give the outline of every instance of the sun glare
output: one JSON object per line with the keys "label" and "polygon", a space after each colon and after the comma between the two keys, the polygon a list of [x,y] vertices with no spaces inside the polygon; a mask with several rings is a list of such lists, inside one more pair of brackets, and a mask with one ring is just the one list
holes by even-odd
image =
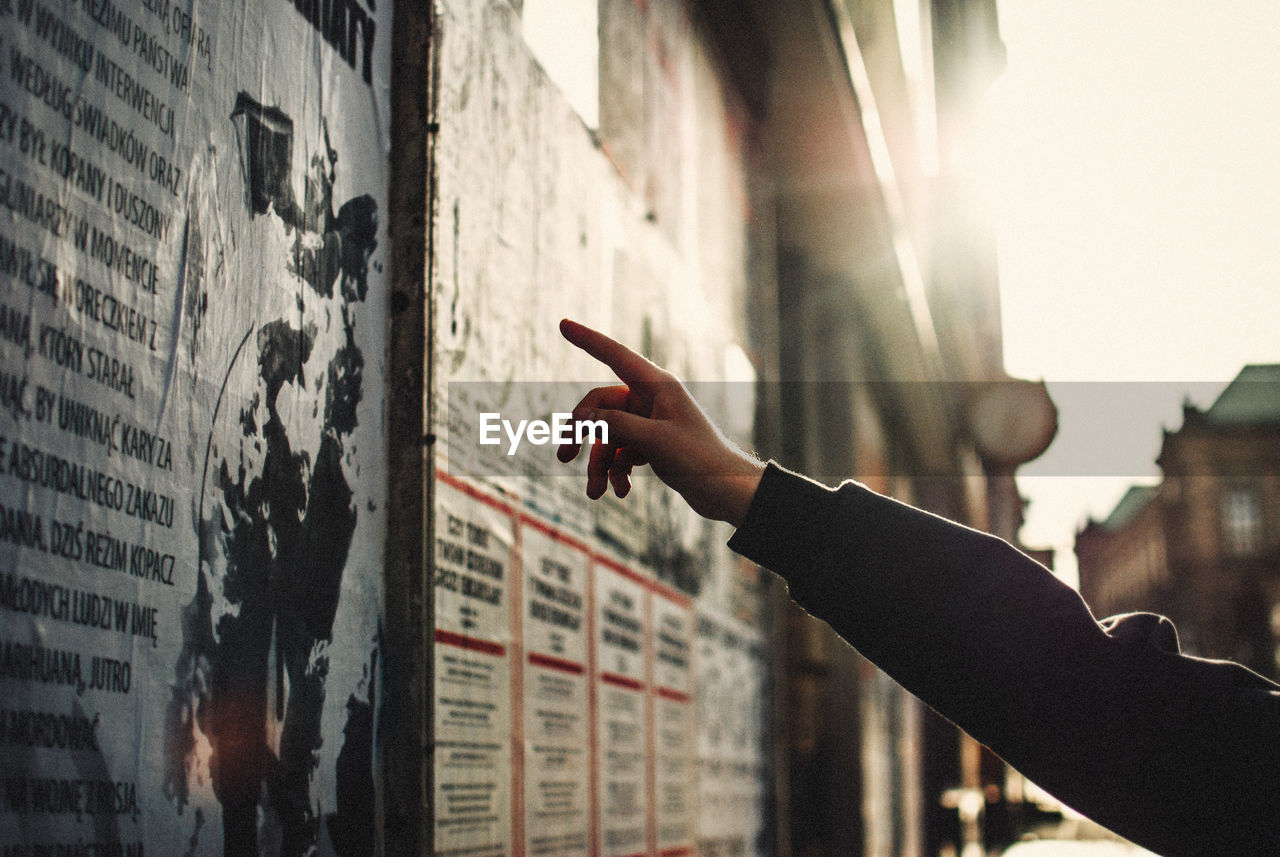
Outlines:
{"label": "sun glare", "polygon": [[[1023,541],[1056,546],[1061,565],[1074,569],[1071,538],[1086,514],[1106,515],[1129,479],[1154,476],[1161,427],[1177,428],[1182,384],[1229,381],[1245,363],[1280,363],[1280,339],[1274,332],[1280,309],[1280,173],[1275,154],[1280,148],[1280,7],[1274,0],[1248,0],[1212,6],[1189,0],[1083,1],[1071,4],[1023,0],[1000,3],[1000,30],[1008,50],[1008,68],[992,87],[977,164],[996,224],[1006,367],[1013,375],[1059,382],[1162,382],[1168,400],[1151,406],[1150,414],[1130,407],[1104,443],[1140,450],[1114,474],[1072,472],[1069,465],[1019,482],[1032,501]],[[1060,434],[1046,459],[1098,421],[1099,414],[1060,401]]]}
{"label": "sun glare", "polygon": [[[1280,145],[1280,60],[1274,49],[1280,34],[1280,6],[1269,2],[1237,3],[1211,10],[1193,3],[1057,4],[1026,0],[1001,5],[1001,27],[1010,55],[1007,71],[993,86],[983,149],[984,180],[997,222],[1005,312],[1006,360],[1015,371],[1059,378],[1194,380],[1226,379],[1240,367],[1239,349],[1250,345],[1277,356],[1276,338],[1259,319],[1280,312],[1280,252],[1274,239],[1280,219],[1275,153]],[[1221,347],[1229,336],[1238,347]]]}

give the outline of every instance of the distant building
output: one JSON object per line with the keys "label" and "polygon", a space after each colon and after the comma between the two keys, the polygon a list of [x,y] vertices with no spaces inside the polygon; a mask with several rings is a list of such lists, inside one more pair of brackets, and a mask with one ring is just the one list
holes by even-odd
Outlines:
{"label": "distant building", "polygon": [[1170,616],[1178,626],[1184,649],[1196,655],[1237,660],[1268,676],[1280,676],[1280,365],[1254,365],[1245,367],[1207,411],[1185,404],[1183,427],[1165,434],[1158,460],[1164,475],[1159,485],[1131,488],[1104,521],[1089,521],[1076,537],[1081,592],[1097,616],[1146,609]]}

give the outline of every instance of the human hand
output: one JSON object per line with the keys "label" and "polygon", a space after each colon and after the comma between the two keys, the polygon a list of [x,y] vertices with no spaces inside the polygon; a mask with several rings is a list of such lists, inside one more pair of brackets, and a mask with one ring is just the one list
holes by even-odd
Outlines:
{"label": "human hand", "polygon": [[[741,525],[765,466],[738,448],[714,425],[678,378],[616,341],[584,325],[565,319],[559,325],[565,339],[607,365],[624,384],[596,388],[587,393],[573,410],[574,421],[601,420],[608,426],[609,444],[594,443],[589,454],[587,470],[587,495],[598,500],[612,483],[616,495],[624,498],[631,488],[630,476],[634,467],[647,464],[662,481],[679,493],[699,515]],[[578,443],[561,444],[556,455],[563,462],[572,461],[580,451]]]}

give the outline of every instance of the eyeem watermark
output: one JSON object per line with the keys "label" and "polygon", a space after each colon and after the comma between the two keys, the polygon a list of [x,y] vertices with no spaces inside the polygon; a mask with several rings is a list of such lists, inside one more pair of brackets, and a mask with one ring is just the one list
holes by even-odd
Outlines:
{"label": "eyeem watermark", "polygon": [[531,445],[540,446],[551,443],[561,444],[608,443],[608,424],[602,420],[586,420],[574,421],[571,412],[558,412],[551,414],[551,421],[522,419],[514,424],[495,412],[481,412],[479,416],[480,445],[498,445],[502,443],[504,433],[508,443],[507,456],[514,456],[522,441],[527,440]]}

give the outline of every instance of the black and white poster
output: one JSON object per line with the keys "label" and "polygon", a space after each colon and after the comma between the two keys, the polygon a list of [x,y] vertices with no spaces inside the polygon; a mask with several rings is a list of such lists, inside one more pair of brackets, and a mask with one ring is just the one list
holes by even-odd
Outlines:
{"label": "black and white poster", "polygon": [[0,843],[13,854],[367,854],[375,848],[374,727],[379,688],[384,486],[385,293],[390,1],[231,3],[200,0],[1,0],[0,5],[0,580]]}

